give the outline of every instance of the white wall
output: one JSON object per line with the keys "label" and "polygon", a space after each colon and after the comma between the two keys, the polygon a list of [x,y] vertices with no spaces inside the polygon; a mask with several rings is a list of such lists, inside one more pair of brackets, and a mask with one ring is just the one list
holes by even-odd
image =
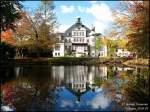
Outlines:
{"label": "white wall", "polygon": [[[86,37],[86,29],[83,27],[79,28],[81,29],[76,28],[75,27],[72,31],[72,37]],[[83,33],[83,35],[80,35],[80,33]],[[78,31],[78,35],[77,33]],[[74,36],[74,34],[75,34],[75,35]]]}
{"label": "white wall", "polygon": [[127,57],[131,54],[130,51],[124,51],[124,49],[117,49],[117,52],[115,52],[116,54],[116,56],[121,57]]}
{"label": "white wall", "polygon": [[59,47],[59,49],[54,48],[53,53],[53,57],[59,57],[64,56],[64,43],[57,43],[57,44]]}
{"label": "white wall", "polygon": [[102,50],[99,51],[100,55],[100,57],[107,57],[107,46],[105,44],[103,47],[102,45]]}

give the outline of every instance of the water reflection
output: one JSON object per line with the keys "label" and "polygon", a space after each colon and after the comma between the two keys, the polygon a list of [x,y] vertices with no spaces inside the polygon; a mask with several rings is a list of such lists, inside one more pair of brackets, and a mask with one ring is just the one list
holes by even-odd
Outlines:
{"label": "water reflection", "polygon": [[[143,70],[136,68],[131,68],[123,67],[125,68],[117,67],[95,66],[27,66],[25,67],[13,67],[5,69],[3,72],[6,76],[12,76],[11,80],[4,80],[3,83],[5,83],[1,86],[2,90],[2,104],[1,109],[5,106],[21,111],[25,110],[30,111],[37,111],[70,110],[75,110],[88,111],[90,110],[95,111],[100,110],[104,111],[111,110],[124,110],[124,103],[131,101],[137,101],[138,94],[142,95],[141,100],[146,103],[146,99],[150,92],[146,91],[149,86],[148,82],[149,74],[147,73],[147,69]],[[135,89],[139,90],[137,89],[141,88],[145,88],[143,90],[135,92]],[[135,87],[139,87],[139,88],[135,88]],[[143,99],[143,95],[145,95]],[[5,79],[6,77],[2,78]]]}

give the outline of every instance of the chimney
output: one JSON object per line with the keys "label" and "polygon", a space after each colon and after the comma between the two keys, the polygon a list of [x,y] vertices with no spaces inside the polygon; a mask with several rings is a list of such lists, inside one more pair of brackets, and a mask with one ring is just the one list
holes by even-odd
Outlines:
{"label": "chimney", "polygon": [[95,26],[94,28],[93,24],[91,30],[95,32]]}
{"label": "chimney", "polygon": [[81,23],[81,18],[79,17],[77,17],[77,23]]}

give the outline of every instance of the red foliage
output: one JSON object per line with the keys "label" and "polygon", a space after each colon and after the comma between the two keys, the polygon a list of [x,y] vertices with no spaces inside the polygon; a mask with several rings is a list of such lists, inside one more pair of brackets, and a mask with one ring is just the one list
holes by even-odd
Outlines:
{"label": "red foliage", "polygon": [[9,29],[4,32],[1,32],[1,37],[0,37],[2,41],[3,41],[9,44],[13,44],[12,45],[16,43],[15,39],[13,37],[13,31]]}
{"label": "red foliage", "polygon": [[5,103],[9,104],[10,102],[11,104],[14,94],[13,96],[13,91],[11,83],[7,83],[1,86],[1,90],[3,94],[3,97],[2,97]]}
{"label": "red foliage", "polygon": [[128,10],[130,13],[137,13],[141,11],[143,11],[144,8],[143,3],[137,1],[133,1],[135,2],[131,5],[130,6]]}

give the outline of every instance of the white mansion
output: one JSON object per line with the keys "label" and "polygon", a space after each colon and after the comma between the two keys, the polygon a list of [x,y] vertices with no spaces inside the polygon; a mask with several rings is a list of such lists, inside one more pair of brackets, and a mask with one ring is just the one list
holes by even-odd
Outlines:
{"label": "white mansion", "polygon": [[83,56],[98,57],[98,56],[102,57],[106,57],[107,55],[107,47],[106,45],[102,46],[98,49],[96,49],[96,42],[95,44],[96,36],[98,37],[96,38],[103,38],[100,33],[95,33],[95,29],[93,28],[90,30],[89,28],[82,24],[81,19],[79,18],[77,18],[77,20],[75,24],[74,24],[63,33],[58,33],[58,42],[55,46],[53,50],[53,57],[62,57],[67,55],[68,56],[80,57]]}

